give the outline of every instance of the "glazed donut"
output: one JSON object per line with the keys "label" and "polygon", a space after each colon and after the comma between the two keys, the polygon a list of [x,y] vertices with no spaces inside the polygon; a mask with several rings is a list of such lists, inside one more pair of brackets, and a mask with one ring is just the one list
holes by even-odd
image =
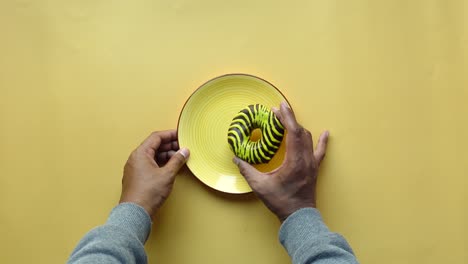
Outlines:
{"label": "glazed donut", "polygon": [[[228,142],[232,151],[233,151],[236,156],[252,164],[266,163],[271,160],[279,148],[284,135],[284,127],[276,116],[271,110],[264,106],[259,104],[254,104],[242,109],[233,119],[228,130]],[[250,141],[252,131],[257,128],[261,129],[261,138],[256,141]]]}

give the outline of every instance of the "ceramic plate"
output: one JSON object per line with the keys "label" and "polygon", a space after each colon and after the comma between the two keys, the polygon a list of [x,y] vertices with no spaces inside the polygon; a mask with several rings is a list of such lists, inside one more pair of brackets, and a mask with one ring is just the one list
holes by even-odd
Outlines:
{"label": "ceramic plate", "polygon": [[[251,189],[232,160],[234,156],[227,141],[227,134],[229,126],[236,113],[251,104],[262,104],[270,108],[274,106],[279,107],[280,103],[286,99],[278,89],[270,83],[260,78],[245,74],[228,74],[210,80],[197,89],[188,99],[181,112],[178,125],[178,138],[180,147],[188,147],[191,153],[187,165],[193,174],[205,184],[219,191],[230,193],[244,193],[251,192]],[[269,163],[254,166],[258,169],[265,172],[273,170],[281,164],[284,158],[285,148],[283,139],[280,149]]]}

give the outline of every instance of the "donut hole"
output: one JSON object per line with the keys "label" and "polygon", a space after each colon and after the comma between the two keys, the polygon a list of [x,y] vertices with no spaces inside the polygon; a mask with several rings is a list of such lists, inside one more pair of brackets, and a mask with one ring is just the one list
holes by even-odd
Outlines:
{"label": "donut hole", "polygon": [[262,136],[262,134],[261,129],[257,128],[256,128],[251,132],[250,136],[250,140],[254,142],[260,140]]}

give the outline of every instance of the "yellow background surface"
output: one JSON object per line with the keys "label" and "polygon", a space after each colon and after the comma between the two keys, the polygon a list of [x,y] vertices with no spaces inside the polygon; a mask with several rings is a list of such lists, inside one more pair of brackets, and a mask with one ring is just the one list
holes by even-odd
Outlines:
{"label": "yellow background surface", "polygon": [[[468,6],[465,1],[398,0],[392,1],[109,1],[3,1],[0,8],[0,263],[63,263],[81,237],[94,226],[102,224],[119,197],[123,165],[132,149],[152,131],[176,127],[179,112],[188,96],[204,81],[223,73],[244,72],[265,78],[281,89],[290,101],[300,122],[317,136],[324,128],[331,131],[330,145],[318,182],[318,204],[327,224],[347,238],[362,263],[468,263],[467,196],[468,100]],[[278,222],[253,195],[225,195],[207,188],[186,170],[178,176],[173,193],[159,214],[146,247],[151,263],[289,263],[289,258],[277,241]]]}

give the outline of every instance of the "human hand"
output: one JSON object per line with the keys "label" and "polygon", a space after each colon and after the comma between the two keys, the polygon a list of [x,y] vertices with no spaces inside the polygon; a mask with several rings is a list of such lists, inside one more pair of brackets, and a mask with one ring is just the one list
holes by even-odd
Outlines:
{"label": "human hand", "polygon": [[137,204],[143,207],[153,219],[156,212],[168,197],[172,189],[176,174],[185,163],[189,156],[189,150],[185,148],[179,150],[176,130],[166,130],[168,131],[154,132],[136,149],[131,154],[124,168],[124,173],[122,181],[122,190],[120,203],[129,202]]}
{"label": "human hand", "polygon": [[240,172],[245,178],[254,192],[275,215],[283,222],[286,218],[297,210],[303,208],[316,206],[315,194],[316,184],[319,166],[325,155],[329,132],[326,131],[320,135],[316,149],[314,152],[312,137],[310,132],[297,123],[295,116],[291,108],[283,101],[279,110],[275,108],[273,110],[284,126],[287,130],[286,143],[286,151],[285,158],[281,166],[273,171],[266,173],[260,172],[248,163],[236,157],[233,160],[239,168]]}

